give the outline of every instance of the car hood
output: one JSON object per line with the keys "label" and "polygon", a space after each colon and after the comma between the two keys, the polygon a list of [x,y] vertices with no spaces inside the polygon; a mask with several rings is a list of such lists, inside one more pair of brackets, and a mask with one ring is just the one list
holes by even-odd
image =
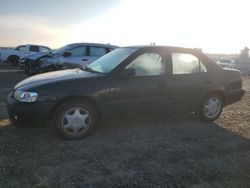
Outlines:
{"label": "car hood", "polygon": [[27,55],[24,57],[25,59],[36,60],[41,57],[45,56],[51,52],[45,52],[43,53],[35,53]]}
{"label": "car hood", "polygon": [[24,87],[29,86],[27,87],[37,86],[50,83],[67,80],[77,79],[81,78],[85,78],[98,77],[102,75],[94,73],[84,71],[79,69],[69,69],[67,70],[57,71],[46,73],[41,74],[30,77],[22,81],[15,85],[14,89],[17,89],[21,87]]}

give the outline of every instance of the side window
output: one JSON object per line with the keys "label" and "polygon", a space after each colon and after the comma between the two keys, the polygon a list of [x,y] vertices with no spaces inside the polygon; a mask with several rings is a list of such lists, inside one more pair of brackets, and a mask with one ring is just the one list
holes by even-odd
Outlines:
{"label": "side window", "polygon": [[202,64],[198,58],[191,54],[179,53],[172,53],[173,72],[173,74],[192,74],[202,72],[207,72],[207,71],[206,67]]}
{"label": "side window", "polygon": [[49,48],[45,47],[41,47],[41,51],[42,53],[47,52],[51,51],[50,50]]}
{"label": "side window", "polygon": [[16,50],[21,51],[25,51],[26,50],[26,46],[20,46],[15,49]]}
{"label": "side window", "polygon": [[33,52],[39,52],[39,46],[30,46],[30,51]]}
{"label": "side window", "polygon": [[165,70],[166,66],[165,62],[163,62],[161,55],[160,55],[156,53],[146,53],[139,56],[130,63],[126,68],[131,68],[135,69],[136,75],[134,76],[146,76],[157,75],[161,75],[165,74]]}
{"label": "side window", "polygon": [[95,47],[91,46],[90,49],[90,56],[102,56],[106,54],[106,49],[102,47]]}
{"label": "side window", "polygon": [[86,56],[86,46],[78,46],[80,47],[73,48],[71,51],[71,56],[73,57],[77,57]]}

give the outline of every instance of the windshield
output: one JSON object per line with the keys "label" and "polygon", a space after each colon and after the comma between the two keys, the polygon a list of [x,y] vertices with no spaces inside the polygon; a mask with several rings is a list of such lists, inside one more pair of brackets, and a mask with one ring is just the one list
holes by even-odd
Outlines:
{"label": "windshield", "polygon": [[53,54],[62,54],[66,51],[68,51],[71,47],[71,45],[67,45],[65,46],[64,46],[51,52]]}
{"label": "windshield", "polygon": [[134,52],[138,49],[132,48],[118,48],[103,56],[97,60],[87,66],[87,68],[91,69],[94,71],[106,74],[110,72],[115,68],[124,60]]}

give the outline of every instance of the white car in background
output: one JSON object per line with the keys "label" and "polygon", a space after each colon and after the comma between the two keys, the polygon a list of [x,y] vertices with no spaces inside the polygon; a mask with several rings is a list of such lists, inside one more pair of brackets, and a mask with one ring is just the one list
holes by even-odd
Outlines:
{"label": "white car in background", "polygon": [[224,68],[234,68],[232,69],[236,68],[236,64],[235,60],[231,59],[220,59],[215,63],[217,64]]}
{"label": "white car in background", "polygon": [[51,51],[47,53],[39,53],[26,56],[20,60],[18,64],[20,67],[24,67],[26,73],[30,75],[38,74],[39,73],[52,71],[59,70],[63,67],[63,69],[76,68],[82,68],[86,65],[91,63],[104,55],[117,48],[118,46],[108,44],[90,43],[72,43],[74,44],[69,44],[63,47],[56,50]]}
{"label": "white car in background", "polygon": [[47,46],[35,45],[27,44],[29,45],[21,45],[17,47],[14,49],[0,49],[0,61],[7,62],[9,62],[13,64],[13,65],[17,65],[18,61],[25,56],[31,54],[36,53],[38,52],[43,53],[51,51],[52,50],[48,47]]}

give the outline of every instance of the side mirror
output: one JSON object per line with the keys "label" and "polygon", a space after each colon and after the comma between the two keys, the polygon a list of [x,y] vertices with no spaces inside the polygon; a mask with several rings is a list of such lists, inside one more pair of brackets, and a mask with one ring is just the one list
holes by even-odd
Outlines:
{"label": "side mirror", "polygon": [[67,51],[63,53],[63,57],[67,57],[71,56],[71,52]]}
{"label": "side mirror", "polygon": [[131,68],[126,68],[128,69],[124,69],[124,71],[120,73],[119,77],[120,76],[121,77],[125,77],[134,76],[136,73],[135,69]]}

